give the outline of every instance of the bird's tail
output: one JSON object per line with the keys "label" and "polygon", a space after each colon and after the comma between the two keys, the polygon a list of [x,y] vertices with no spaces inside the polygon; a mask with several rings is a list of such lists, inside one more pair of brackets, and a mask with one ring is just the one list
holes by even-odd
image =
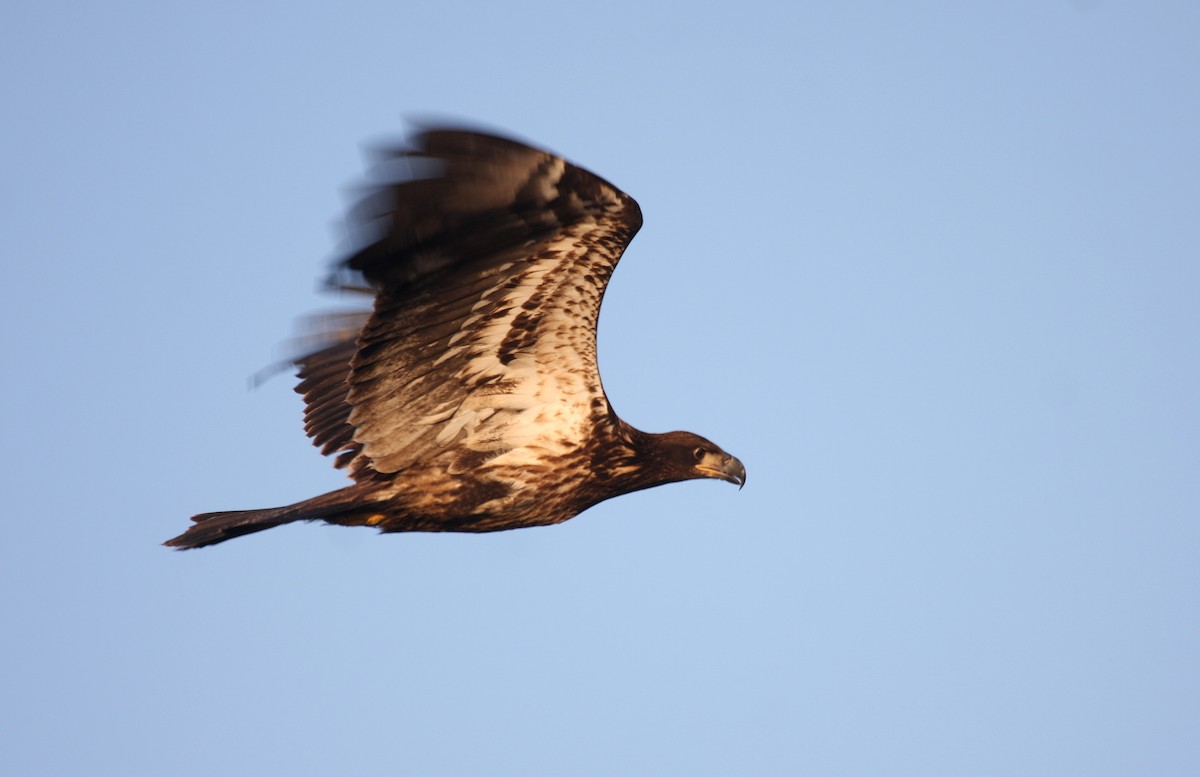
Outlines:
{"label": "bird's tail", "polygon": [[182,534],[162,544],[178,549],[192,549],[216,544],[237,537],[297,521],[323,520],[342,525],[370,525],[373,517],[378,514],[377,506],[369,500],[364,501],[362,493],[352,486],[288,506],[276,508],[205,513],[191,517],[194,524]]}

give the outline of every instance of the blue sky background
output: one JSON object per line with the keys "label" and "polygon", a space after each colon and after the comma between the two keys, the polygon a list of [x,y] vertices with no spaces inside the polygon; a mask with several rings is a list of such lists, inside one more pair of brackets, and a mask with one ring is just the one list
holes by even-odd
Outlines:
{"label": "blue sky background", "polygon": [[[0,546],[0,772],[5,774],[172,775],[1194,775],[1200,772],[1200,233],[1200,6],[1189,2],[755,3],[689,6],[622,1],[599,3],[9,3],[0,14],[0,222],[6,271],[3,289],[6,539]],[[693,429],[742,457],[750,473],[745,490],[704,481],[611,500],[563,526],[481,536],[396,535],[309,525],[285,527],[193,554],[159,548],[199,511],[280,505],[338,487],[344,480],[307,444],[289,377],[247,391],[247,378],[277,357],[299,316],[330,305],[316,284],[342,246],[341,213],[362,170],[362,147],[430,114],[483,122],[556,149],[639,199],[647,223],[615,275],[601,317],[600,358],[610,399],[625,419],[647,430]]]}

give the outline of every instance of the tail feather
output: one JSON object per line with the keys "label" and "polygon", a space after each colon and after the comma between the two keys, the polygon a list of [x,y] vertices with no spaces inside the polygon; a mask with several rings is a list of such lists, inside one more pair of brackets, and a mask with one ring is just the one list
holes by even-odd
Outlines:
{"label": "tail feather", "polygon": [[181,549],[191,549],[215,544],[237,537],[275,527],[296,520],[300,520],[299,516],[289,516],[285,507],[272,509],[244,510],[201,514],[191,518],[195,523],[182,534],[165,542],[164,545]]}
{"label": "tail feather", "polygon": [[374,513],[372,502],[364,502],[355,488],[350,487],[292,505],[278,508],[216,512],[200,514],[192,517],[193,525],[182,534],[165,542],[165,546],[181,549],[193,549],[216,544],[237,537],[265,530],[296,521],[326,520],[332,523],[351,525],[365,523],[366,515]]}

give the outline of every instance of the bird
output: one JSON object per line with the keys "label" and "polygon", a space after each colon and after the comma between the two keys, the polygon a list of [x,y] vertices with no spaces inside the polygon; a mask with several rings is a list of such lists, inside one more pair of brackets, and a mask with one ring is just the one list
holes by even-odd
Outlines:
{"label": "bird", "polygon": [[637,201],[605,180],[555,154],[499,134],[461,126],[432,126],[415,129],[403,140],[378,147],[365,192],[350,209],[347,222],[360,238],[348,257],[335,264],[328,283],[341,291],[373,296],[371,308],[324,319],[317,344],[294,359],[308,437],[353,480],[350,486],[283,507],[198,514],[186,531],[163,544],[178,549],[199,548],[297,521],[375,527],[383,532],[488,532],[561,523],[607,499],[663,484],[705,478],[745,485],[745,465],[710,441],[691,432],[643,433],[618,417],[604,392],[597,362],[596,330],[602,298],[617,263],[643,222]]}

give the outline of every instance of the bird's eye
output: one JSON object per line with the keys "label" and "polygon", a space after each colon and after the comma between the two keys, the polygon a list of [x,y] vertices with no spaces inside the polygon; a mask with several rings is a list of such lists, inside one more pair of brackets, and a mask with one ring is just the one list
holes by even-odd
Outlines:
{"label": "bird's eye", "polygon": [[705,454],[705,450],[700,447],[696,447],[693,452],[694,458],[698,461],[702,460]]}

